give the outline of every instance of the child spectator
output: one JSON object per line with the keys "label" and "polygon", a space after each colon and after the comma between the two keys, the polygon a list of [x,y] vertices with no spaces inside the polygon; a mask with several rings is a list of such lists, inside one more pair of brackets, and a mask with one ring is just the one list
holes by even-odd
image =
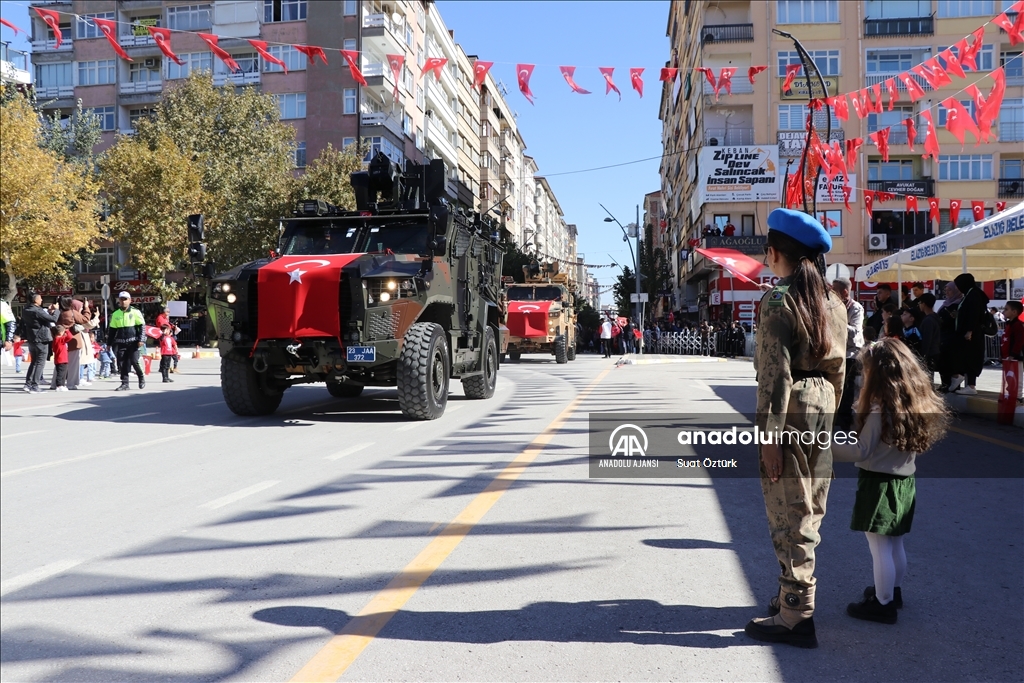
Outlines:
{"label": "child spectator", "polygon": [[54,338],[52,344],[53,361],[55,365],[55,383],[54,390],[59,391],[68,391],[67,383],[68,375],[69,352],[68,345],[73,337],[71,331],[62,325],[56,325],[54,332]]}
{"label": "child spectator", "polygon": [[1008,301],[1004,307],[1003,312],[1006,321],[1004,327],[1001,348],[1001,354],[1004,360],[1017,361],[1016,371],[1018,403],[1024,404],[1024,378],[1021,373],[1024,369],[1024,322],[1020,318],[1024,310],[1024,305],[1019,301]]}
{"label": "child spectator", "polygon": [[169,376],[173,359],[178,353],[177,343],[173,335],[173,331],[170,325],[164,325],[162,328],[163,335],[160,341],[160,351],[161,355],[160,370],[164,383],[170,383],[174,381]]}
{"label": "child spectator", "polygon": [[23,341],[19,336],[15,336],[13,340],[12,347],[14,357],[15,369],[16,373],[21,373],[21,363],[27,350],[27,348]]}
{"label": "child spectator", "polygon": [[874,584],[863,591],[863,601],[848,604],[847,613],[854,618],[889,624],[897,623],[897,611],[903,604],[901,585],[907,567],[902,537],[911,530],[916,504],[915,459],[944,436],[949,422],[948,410],[943,400],[934,390],[926,373],[904,344],[889,338],[866,346],[862,353],[863,387],[856,410],[859,428],[857,443],[832,444],[833,460],[855,462],[860,471],[850,529],[865,532],[873,561]]}
{"label": "child spectator", "polygon": [[903,336],[904,329],[901,317],[892,314],[884,323],[883,332],[883,338],[894,338],[903,340]]}
{"label": "child spectator", "polygon": [[113,354],[106,344],[100,344],[97,356],[100,362],[100,378],[105,379],[109,378],[111,374],[112,365],[114,358]]}
{"label": "child spectator", "polygon": [[900,313],[900,319],[903,326],[903,338],[908,347],[914,352],[917,357],[923,360],[922,336],[917,327],[919,308],[903,308]]}

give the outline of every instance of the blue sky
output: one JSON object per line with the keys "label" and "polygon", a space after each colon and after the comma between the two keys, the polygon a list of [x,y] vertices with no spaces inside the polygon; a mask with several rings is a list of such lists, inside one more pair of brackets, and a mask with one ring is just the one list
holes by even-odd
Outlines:
{"label": "blue sky", "polygon": [[[606,205],[624,225],[634,220],[636,204],[642,204],[643,194],[660,189],[657,160],[592,172],[559,174],[661,155],[661,125],[657,117],[660,94],[658,75],[669,53],[665,31],[669,2],[556,2],[496,1],[478,2],[443,0],[437,3],[445,22],[468,53],[495,63],[491,73],[509,89],[508,98],[528,150],[551,184],[568,221],[579,228],[579,250],[590,264],[630,263],[630,252],[615,224],[606,223],[598,201]],[[518,62],[537,64],[531,84],[536,104],[532,107],[517,90],[514,64]],[[3,17],[23,28],[29,27],[27,2],[0,2]],[[577,65],[576,82],[593,95],[573,94],[558,71],[559,65]],[[615,67],[615,82],[623,94],[621,103],[613,92],[607,96],[598,67]],[[629,67],[644,67],[645,94],[642,100],[629,86]],[[28,50],[28,41],[4,26],[1,37],[16,49]],[[590,271],[605,285],[612,283],[619,269],[605,268]]]}

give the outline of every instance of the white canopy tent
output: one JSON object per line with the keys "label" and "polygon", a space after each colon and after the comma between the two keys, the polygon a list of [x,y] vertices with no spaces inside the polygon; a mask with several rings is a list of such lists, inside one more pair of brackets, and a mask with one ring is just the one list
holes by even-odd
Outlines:
{"label": "white canopy tent", "polygon": [[1024,277],[1024,201],[1012,207],[978,222],[948,232],[858,268],[856,274],[857,281],[882,282],[899,282],[932,279],[952,280],[961,273],[970,272],[978,282]]}

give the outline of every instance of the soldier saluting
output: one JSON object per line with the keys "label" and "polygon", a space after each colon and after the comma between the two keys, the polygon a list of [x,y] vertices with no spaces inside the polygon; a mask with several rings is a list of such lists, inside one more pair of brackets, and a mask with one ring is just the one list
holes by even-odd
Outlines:
{"label": "soldier saluting", "polygon": [[[777,286],[766,293],[761,301],[755,362],[758,380],[757,399],[757,425],[774,436],[773,443],[760,446],[760,474],[772,542],[781,567],[779,594],[770,602],[768,618],[753,619],[745,628],[746,635],[761,641],[786,643],[801,647],[817,647],[813,618],[815,585],[814,554],[832,473],[832,454],[823,435],[831,436],[833,417],[841,396],[845,366],[847,316],[844,304],[826,285],[822,255],[832,249],[831,237],[814,217],[781,207],[768,216],[767,265],[780,279]],[[813,439],[799,436],[811,432]]]}

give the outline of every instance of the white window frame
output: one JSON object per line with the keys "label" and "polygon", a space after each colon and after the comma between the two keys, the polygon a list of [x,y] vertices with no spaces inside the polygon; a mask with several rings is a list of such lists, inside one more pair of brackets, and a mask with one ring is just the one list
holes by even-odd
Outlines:
{"label": "white window frame", "polygon": [[110,106],[89,108],[84,110],[98,117],[100,121],[100,130],[106,132],[117,130],[117,107],[112,105],[108,105]]}
{"label": "white window frame", "polygon": [[[75,70],[72,62],[58,62],[35,65],[35,86],[47,88],[51,87],[74,86]],[[44,78],[43,74],[49,72],[50,77]],[[67,81],[65,82],[49,82],[50,78],[56,81]],[[58,78],[58,76],[63,76],[63,78]]]}
{"label": "white window frame", "polygon": [[775,6],[776,10],[776,24],[802,24],[839,23],[839,0],[776,0]]}
{"label": "white window frame", "polygon": [[[308,5],[307,0],[264,0],[263,5],[264,10],[263,19],[263,23],[277,23],[297,21],[303,21],[307,19],[308,13]],[[275,19],[275,2],[279,10],[278,15],[281,18]],[[286,19],[286,7],[290,10]]]}
{"label": "white window frame", "polygon": [[[159,65],[155,68],[147,67],[143,61],[137,61],[129,64],[129,82],[133,83],[161,81],[162,79],[161,67]],[[146,78],[139,78],[144,73],[146,74]]]}
{"label": "white window frame", "polygon": [[185,63],[180,66],[172,61],[167,59],[167,74],[166,78],[170,80],[187,78],[194,72],[205,70],[212,73],[214,68],[213,63],[213,56],[211,52],[201,52],[197,53],[182,53],[177,56]]}
{"label": "white window frame", "polygon": [[306,141],[296,142],[294,157],[294,162],[295,168],[305,169],[307,164],[306,155]]}
{"label": "white window frame", "polygon": [[953,18],[983,16],[991,16],[995,14],[995,4],[994,0],[938,0],[937,15],[938,18]]}
{"label": "white window frame", "polygon": [[1008,98],[1003,101],[998,122],[999,142],[1016,142],[1024,140],[1024,98]]}
{"label": "white window frame", "polygon": [[356,16],[358,13],[358,0],[343,0],[343,16]]}
{"label": "white window frame", "polygon": [[241,71],[231,71],[222,60],[218,59],[214,62],[214,74],[233,74],[238,75],[248,73],[259,73],[262,59],[257,52],[247,53],[232,53],[231,56],[239,65]]}
{"label": "white window frame", "polygon": [[[208,3],[167,7],[167,27],[172,30],[187,31],[207,30],[212,29],[213,11],[212,4]],[[202,17],[205,13],[206,22],[202,22]]]}
{"label": "white window frame", "polygon": [[[777,109],[778,131],[806,131],[806,118],[808,111],[806,104],[778,104]],[[817,130],[824,131],[827,123],[824,114],[824,110],[814,112],[814,125]],[[831,114],[831,130],[839,130],[841,122],[836,118],[834,108],[830,108]],[[794,126],[793,119],[794,115],[799,115],[799,126]]]}
{"label": "white window frame", "polygon": [[[994,44],[983,44],[976,58],[979,67],[976,72],[992,71],[995,67],[995,48]],[[951,51],[959,57],[956,46],[940,46],[935,54],[939,55],[947,49],[951,49]],[[964,66],[964,70],[968,72],[973,71],[968,66]],[[941,62],[945,67],[946,61],[940,57]]]}
{"label": "white window frame", "polygon": [[[956,154],[950,155],[940,154],[938,164],[938,181],[989,181],[993,179],[993,154]],[[956,177],[952,176],[954,170]]]}
{"label": "white window frame", "polygon": [[306,93],[284,93],[275,95],[278,105],[281,120],[285,120],[302,119],[306,118]]}
{"label": "white window frame", "polygon": [[[939,105],[936,120],[936,126],[941,127],[945,127],[947,120],[947,108]],[[975,104],[973,100],[961,100],[960,103],[972,118],[975,118]]]}
{"label": "white window frame", "polygon": [[343,137],[342,142],[342,150],[347,149],[351,145],[353,145],[356,141],[356,137]]}
{"label": "white window frame", "polygon": [[343,88],[343,115],[349,115],[357,113],[357,92],[356,88]]}
{"label": "white window frame", "polygon": [[[822,76],[839,76],[841,69],[841,50],[809,50],[808,52]],[[777,55],[777,76],[782,77],[786,76],[786,65],[791,64],[800,64],[799,52],[793,51],[779,51]],[[834,63],[835,69],[834,73],[830,71]],[[825,69],[821,68],[824,62]]]}
{"label": "white window frame", "polygon": [[75,40],[101,38],[105,37],[103,33],[99,28],[92,20],[96,18],[114,20],[115,16],[115,12],[106,12],[102,13],[85,14],[78,16],[76,24]]}
{"label": "white window frame", "polygon": [[[289,72],[306,69],[307,61],[306,56],[291,45],[274,45],[268,47],[267,51],[273,56],[283,61]],[[282,66],[263,60],[263,70],[265,73],[276,72],[283,72]]]}
{"label": "white window frame", "polygon": [[[868,182],[873,182],[890,180],[913,180],[915,173],[913,159],[903,158],[892,158],[887,162],[882,161],[881,157],[869,158],[867,162]],[[885,167],[898,167],[900,171],[900,177],[895,179],[891,178],[882,178],[881,170]],[[904,170],[909,168],[909,172],[904,178]],[[874,177],[872,177],[872,170],[877,170]]]}
{"label": "white window frame", "polygon": [[76,77],[78,86],[85,86],[113,84],[117,82],[117,77],[116,60],[112,59],[100,60],[83,61],[77,62]]}

